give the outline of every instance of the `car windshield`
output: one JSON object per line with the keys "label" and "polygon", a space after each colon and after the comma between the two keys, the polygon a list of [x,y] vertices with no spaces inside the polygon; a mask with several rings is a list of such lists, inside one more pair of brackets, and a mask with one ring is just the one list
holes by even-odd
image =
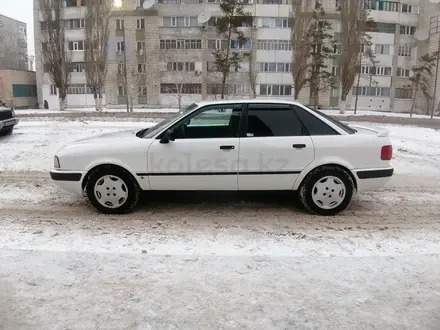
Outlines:
{"label": "car windshield", "polygon": [[195,102],[182,110],[179,111],[167,118],[155,125],[149,128],[143,130],[137,133],[137,136],[141,138],[151,138],[158,134],[163,128],[175,121],[188,112],[193,110],[199,106]]}
{"label": "car windshield", "polygon": [[358,131],[341,122],[335,119],[334,119],[323,112],[318,110],[313,109],[309,107],[306,108],[309,109],[309,110],[325,118],[342,129],[346,132],[350,134],[353,134],[357,132]]}

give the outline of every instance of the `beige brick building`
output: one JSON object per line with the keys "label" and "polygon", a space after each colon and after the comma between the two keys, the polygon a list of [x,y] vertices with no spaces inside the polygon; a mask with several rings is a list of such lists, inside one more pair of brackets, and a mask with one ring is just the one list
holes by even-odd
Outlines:
{"label": "beige brick building", "polygon": [[37,102],[37,94],[36,73],[33,71],[29,71],[7,69],[3,70],[0,70],[0,100],[6,103],[9,107],[16,108],[33,108]]}

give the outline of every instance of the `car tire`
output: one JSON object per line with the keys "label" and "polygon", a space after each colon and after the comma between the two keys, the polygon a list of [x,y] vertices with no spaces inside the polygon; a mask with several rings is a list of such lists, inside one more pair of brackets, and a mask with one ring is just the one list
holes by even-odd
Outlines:
{"label": "car tire", "polygon": [[351,202],[355,189],[355,184],[350,174],[341,167],[328,165],[319,167],[311,171],[302,182],[299,191],[299,198],[306,210],[313,214],[328,216],[336,215],[347,208]]}
{"label": "car tire", "polygon": [[138,203],[141,190],[136,180],[129,172],[122,168],[110,165],[104,166],[98,168],[91,173],[86,184],[86,194],[91,204],[100,212],[106,214],[124,214],[132,212]]}
{"label": "car tire", "polygon": [[5,129],[0,131],[0,136],[4,136],[11,135],[13,131],[13,127],[11,128]]}

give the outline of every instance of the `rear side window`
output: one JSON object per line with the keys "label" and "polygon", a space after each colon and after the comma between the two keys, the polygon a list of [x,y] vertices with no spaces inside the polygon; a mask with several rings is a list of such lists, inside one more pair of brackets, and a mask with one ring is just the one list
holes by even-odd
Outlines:
{"label": "rear side window", "polygon": [[294,106],[295,111],[311,136],[328,135],[341,135],[331,127],[316,116],[301,108],[296,106]]}
{"label": "rear side window", "polygon": [[247,129],[246,134],[247,137],[260,137],[300,136],[305,134],[302,123],[295,114],[293,109],[289,105],[279,104],[272,104],[268,103],[266,104],[249,104],[247,113],[248,113]]}
{"label": "rear side window", "polygon": [[325,118],[337,126],[342,129],[346,132],[350,134],[355,134],[357,131],[354,129],[337,120],[332,118],[326,114],[320,111],[309,108],[307,108],[311,111]]}

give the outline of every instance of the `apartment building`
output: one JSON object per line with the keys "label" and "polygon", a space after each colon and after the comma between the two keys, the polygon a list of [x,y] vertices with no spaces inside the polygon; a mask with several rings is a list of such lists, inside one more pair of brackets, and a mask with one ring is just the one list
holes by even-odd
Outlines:
{"label": "apartment building", "polygon": [[[218,37],[215,30],[215,21],[221,14],[218,0],[157,0],[153,6],[147,9],[142,8],[143,0],[124,0],[122,8],[115,8],[111,14],[107,78],[105,88],[105,103],[109,106],[125,106],[127,93],[133,96],[136,107],[175,107],[180,100],[184,105],[199,100],[220,98],[221,82],[213,64],[214,59],[212,53],[214,49],[228,47],[227,42]],[[359,109],[390,111],[410,111],[412,95],[409,80],[411,69],[421,54],[433,49],[437,36],[430,35],[424,39],[426,32],[436,13],[440,13],[440,4],[434,4],[427,0],[410,0],[392,1],[364,0],[375,23],[371,32],[375,63],[363,60],[360,74],[349,97],[349,107],[353,108],[358,94],[357,105]],[[242,26],[243,31],[251,40],[240,47],[233,39],[231,46],[234,51],[246,51],[252,55],[237,69],[232,71],[228,79],[227,97],[256,97],[293,99],[291,26],[288,18],[291,7],[289,0],[247,0],[245,9],[256,18],[254,26]],[[65,0],[64,14],[66,25],[66,37],[73,60],[71,81],[68,91],[68,104],[72,107],[93,106],[95,101],[86,85],[84,59],[85,37],[84,20],[86,7],[84,0]],[[41,56],[42,24],[37,1],[34,2],[35,38],[37,78],[39,101],[48,100],[50,105],[57,105],[57,92],[44,70]],[[339,6],[341,0],[321,0],[336,37],[340,36]],[[334,88],[320,93],[320,105],[325,107],[338,105],[340,88]],[[329,67],[336,77],[339,71],[338,62],[342,47],[335,46],[335,58]],[[298,99],[305,104],[310,102],[309,90],[305,87]],[[427,105],[424,97],[417,97],[416,108],[423,112]],[[200,24],[197,17],[202,13],[208,14],[210,18],[206,23]],[[124,72],[135,72],[125,77]]]}
{"label": "apartment building", "polygon": [[27,34],[27,24],[0,14],[0,69],[28,70],[28,60],[27,53],[28,55]]}

